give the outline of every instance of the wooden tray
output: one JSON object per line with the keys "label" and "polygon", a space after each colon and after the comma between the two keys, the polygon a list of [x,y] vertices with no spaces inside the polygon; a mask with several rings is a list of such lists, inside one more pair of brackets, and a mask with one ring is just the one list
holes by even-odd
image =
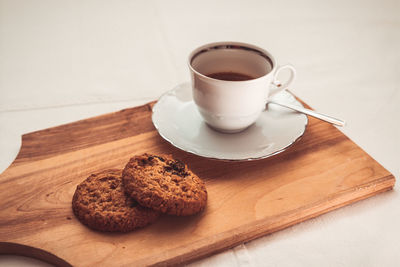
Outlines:
{"label": "wooden tray", "polygon": [[[23,135],[21,149],[16,159],[9,168],[0,175],[0,252],[32,256],[58,265],[91,266],[129,266],[182,264],[203,257],[284,228],[343,206],[393,188],[396,178],[333,126],[310,118],[306,132],[302,139],[286,151],[271,158],[257,161],[240,163],[213,161],[186,153],[175,148],[160,137],[151,122],[151,103],[146,105]],[[122,168],[131,156],[145,152],[158,153],[170,153],[184,161],[201,177],[205,180],[209,195],[208,205],[203,213],[189,217],[162,216],[155,224],[128,234],[110,234],[90,230],[77,220],[71,211],[71,200],[77,185],[93,172],[109,168]]]}

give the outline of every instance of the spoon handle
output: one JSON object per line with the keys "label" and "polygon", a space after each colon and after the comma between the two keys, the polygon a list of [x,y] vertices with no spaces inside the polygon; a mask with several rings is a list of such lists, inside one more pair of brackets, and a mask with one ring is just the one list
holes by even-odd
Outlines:
{"label": "spoon handle", "polygon": [[268,100],[268,103],[274,104],[288,108],[314,117],[321,120],[325,121],[338,126],[345,126],[346,122],[342,120],[326,115],[316,112],[312,110],[308,109],[295,105],[287,103],[283,103],[272,100]]}

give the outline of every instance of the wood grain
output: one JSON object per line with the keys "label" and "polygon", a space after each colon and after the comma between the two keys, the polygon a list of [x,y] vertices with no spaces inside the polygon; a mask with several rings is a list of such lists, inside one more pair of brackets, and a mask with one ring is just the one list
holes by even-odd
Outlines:
{"label": "wood grain", "polygon": [[[20,254],[36,257],[58,265],[89,266],[124,266],[169,265],[182,264],[223,250],[244,242],[276,231],[351,203],[394,188],[395,179],[391,174],[333,126],[311,118],[304,137],[288,150],[271,158],[250,162],[224,162],[208,160],[176,149],[160,137],[151,123],[151,109],[153,102],[146,105],[24,135],[20,152],[11,166],[0,175],[0,252]],[[184,161],[201,177],[205,180],[209,195],[208,206],[202,214],[183,218],[163,216],[155,224],[128,234],[112,234],[93,231],[80,224],[71,211],[71,199],[77,185],[93,172],[110,168],[122,168],[130,157],[144,152],[157,153],[169,153]]]}

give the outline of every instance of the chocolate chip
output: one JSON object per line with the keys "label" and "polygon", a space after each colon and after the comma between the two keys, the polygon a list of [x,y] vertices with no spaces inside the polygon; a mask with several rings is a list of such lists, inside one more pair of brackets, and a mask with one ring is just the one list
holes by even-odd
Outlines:
{"label": "chocolate chip", "polygon": [[160,161],[165,162],[165,159],[159,156],[154,156],[160,160]]}
{"label": "chocolate chip", "polygon": [[111,184],[110,185],[110,189],[116,189],[117,188],[117,184],[113,183]]}
{"label": "chocolate chip", "polygon": [[173,170],[171,166],[164,166],[164,170],[170,172]]}
{"label": "chocolate chip", "polygon": [[185,178],[185,177],[191,175],[186,171],[185,170],[185,164],[180,161],[176,160],[174,161],[169,162],[167,166],[164,166],[164,170],[180,177]]}
{"label": "chocolate chip", "polygon": [[132,199],[128,198],[126,200],[126,205],[130,207],[131,208],[133,208],[137,206],[138,204],[137,202]]}
{"label": "chocolate chip", "polygon": [[184,171],[185,169],[185,165],[181,162],[177,160],[174,162],[172,162],[171,166],[173,170],[180,172]]}

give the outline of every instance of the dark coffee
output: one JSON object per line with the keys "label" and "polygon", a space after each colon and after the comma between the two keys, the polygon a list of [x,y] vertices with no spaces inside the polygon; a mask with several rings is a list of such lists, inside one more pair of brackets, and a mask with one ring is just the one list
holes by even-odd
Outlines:
{"label": "dark coffee", "polygon": [[208,77],[220,80],[231,81],[244,81],[254,79],[256,78],[249,75],[235,72],[217,72],[215,73],[207,74]]}

